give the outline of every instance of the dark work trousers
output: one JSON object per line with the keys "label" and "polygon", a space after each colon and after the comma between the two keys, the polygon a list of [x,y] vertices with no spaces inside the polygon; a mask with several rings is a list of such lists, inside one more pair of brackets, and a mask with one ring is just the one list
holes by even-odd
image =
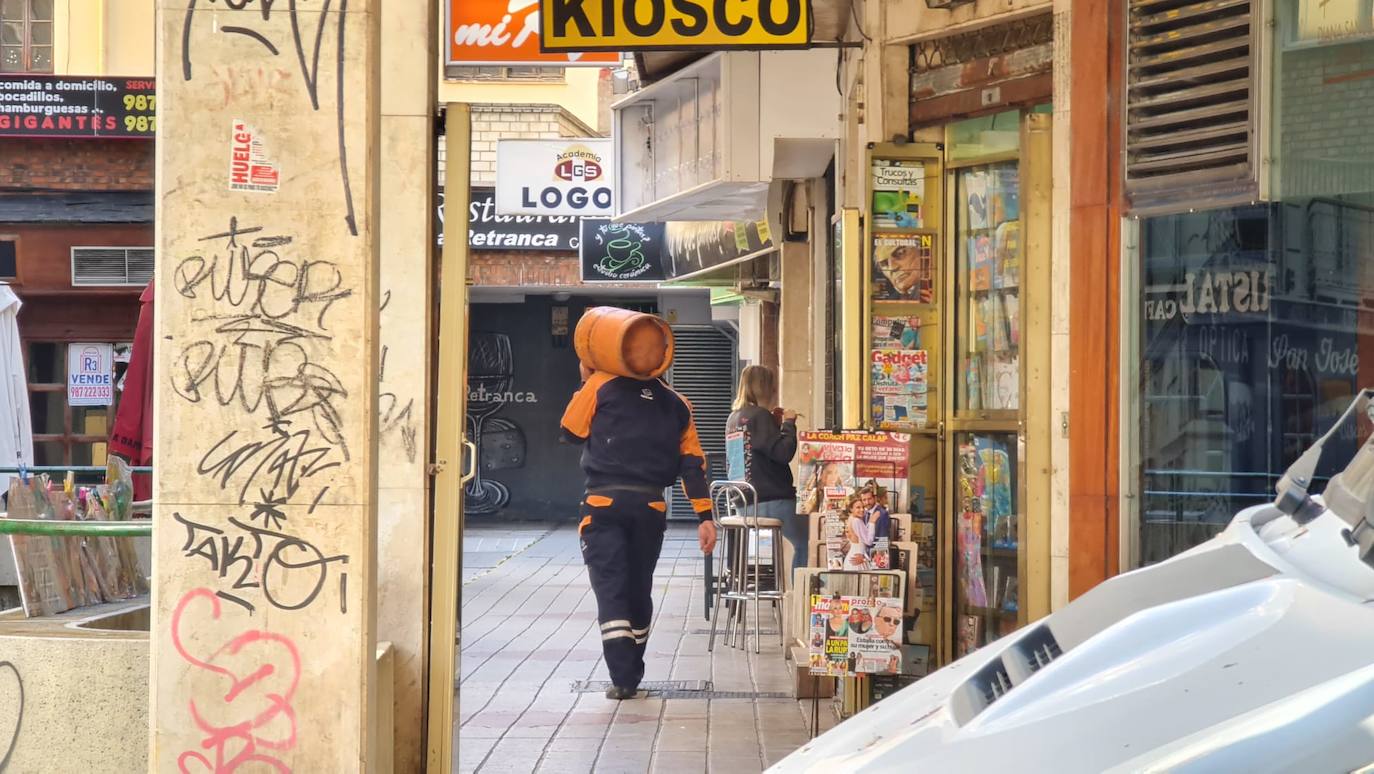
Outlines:
{"label": "dark work trousers", "polygon": [[645,673],[644,659],[653,613],[653,578],[666,530],[666,507],[662,493],[651,494],[646,491],[606,489],[589,492],[582,503],[582,519],[579,527],[580,545],[596,600],[604,655],[613,685],[623,688],[637,688]]}

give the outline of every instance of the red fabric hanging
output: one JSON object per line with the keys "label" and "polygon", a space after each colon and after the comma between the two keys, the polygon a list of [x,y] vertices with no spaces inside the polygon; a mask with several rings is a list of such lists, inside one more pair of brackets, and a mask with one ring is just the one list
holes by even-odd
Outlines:
{"label": "red fabric hanging", "polygon": [[[141,305],[122,397],[115,419],[109,450],[127,459],[132,465],[146,466],[151,464],[153,451],[153,408],[152,404],[153,354],[154,348],[153,319],[154,286],[151,281],[140,296]],[[151,477],[146,474],[134,474],[133,479],[135,500],[151,499]]]}

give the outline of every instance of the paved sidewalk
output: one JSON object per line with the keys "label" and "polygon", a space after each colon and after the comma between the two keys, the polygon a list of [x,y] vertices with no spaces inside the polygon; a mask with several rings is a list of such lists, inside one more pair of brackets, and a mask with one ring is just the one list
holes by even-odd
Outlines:
{"label": "paved sidewalk", "polygon": [[[713,691],[686,684],[687,692],[618,702],[606,700],[595,604],[581,559],[574,525],[559,526],[528,542],[534,525],[510,524],[523,535],[511,543],[512,555],[471,576],[465,571],[461,651],[460,726],[454,732],[462,772],[726,772],[744,774],[760,771],[807,742],[807,703],[791,699],[793,684],[778,643],[777,628],[765,611],[762,654],[726,648],[718,637],[715,654],[706,652],[708,624],[703,615],[702,562],[693,526],[671,525],[656,575],[656,617],[649,644],[647,681],[711,681]],[[469,525],[464,546],[486,554],[501,536],[499,525]],[[576,681],[595,681],[589,692],[574,692]],[[834,724],[823,712],[823,728]]]}

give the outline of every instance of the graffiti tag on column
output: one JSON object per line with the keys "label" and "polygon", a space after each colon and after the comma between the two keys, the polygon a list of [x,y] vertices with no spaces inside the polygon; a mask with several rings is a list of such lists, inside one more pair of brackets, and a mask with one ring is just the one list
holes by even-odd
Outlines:
{"label": "graffiti tag on column", "polygon": [[[292,535],[229,518],[228,530],[192,521],[175,512],[174,519],[186,528],[186,538],[182,547],[185,557],[201,557],[219,578],[228,582],[229,590],[216,591],[216,596],[244,607],[252,614],[257,606],[234,592],[258,588],[270,604],[281,610],[298,610],[307,607],[317,599],[328,583],[331,564],[348,565],[349,557],[345,555],[327,556],[310,542]],[[346,613],[347,572],[340,572],[338,577],[340,609]]]}
{"label": "graffiti tag on column", "polygon": [[[389,391],[383,387],[378,397],[379,419],[379,437],[384,444],[390,439],[398,440],[410,463],[415,463],[418,449],[417,432],[413,414],[415,400],[413,397],[403,402],[395,392]],[[388,346],[382,345],[380,353],[378,380],[380,385],[386,385]],[[379,312],[385,312],[390,302],[391,293],[388,289],[383,295]]]}
{"label": "graffiti tag on column", "polygon": [[292,512],[313,513],[330,491],[328,474],[351,460],[340,409],[350,395],[333,369],[316,360],[334,340],[329,315],[334,306],[351,295],[335,262],[309,256],[293,237],[246,225],[231,217],[225,230],[199,239],[211,249],[180,260],[173,275],[174,291],[185,298],[212,303],[192,321],[209,329],[174,347],[172,356],[172,392],[189,403],[209,402],[257,416],[264,422],[258,431],[239,427],[207,436],[208,446],[196,463],[195,472],[229,494],[244,511],[221,522],[202,523],[174,514],[188,532],[182,550],[186,558],[200,558],[224,583],[216,596],[254,613],[258,606],[249,595],[250,590],[280,610],[299,610],[311,605],[337,581],[340,612],[347,613],[347,556],[322,549],[291,531]]}
{"label": "graffiti tag on column", "polygon": [[224,641],[219,647],[202,645],[201,638],[221,635],[224,627],[213,624],[221,618],[220,598],[208,588],[195,588],[179,599],[171,620],[171,640],[178,656],[198,672],[194,679],[213,679],[218,690],[198,692],[188,703],[189,716],[202,736],[198,749],[183,751],[177,758],[181,772],[206,771],[228,774],[244,766],[290,773],[291,767],[275,756],[293,749],[297,741],[296,710],[293,703],[301,675],[301,657],[295,642],[287,636],[260,629],[246,629]]}
{"label": "graffiti tag on column", "polygon": [[[271,24],[276,0],[223,0],[223,7],[236,11],[249,11],[256,7],[258,14],[244,13],[244,25],[216,25],[213,32],[244,40],[246,45],[264,47],[272,57],[280,56],[283,50],[294,53],[311,110],[321,111],[319,84],[322,52],[327,54],[333,65],[336,90],[334,102],[341,187],[346,212],[345,221],[351,234],[357,237],[358,231],[348,169],[347,144],[344,122],[345,106],[344,69],[345,65],[347,0],[338,0],[337,9],[332,13],[333,0],[322,0],[320,7],[302,11],[295,0],[290,0],[286,13],[289,17],[290,35],[286,36]],[[220,0],[188,0],[182,27],[181,50],[183,79],[190,82],[194,75],[191,39],[198,6],[218,6]],[[332,21],[336,29],[334,38],[326,49],[326,33]]]}

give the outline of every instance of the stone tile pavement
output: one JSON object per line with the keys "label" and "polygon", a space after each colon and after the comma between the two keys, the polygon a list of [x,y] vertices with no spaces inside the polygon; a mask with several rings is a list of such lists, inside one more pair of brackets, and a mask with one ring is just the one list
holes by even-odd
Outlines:
{"label": "stone tile pavement", "polygon": [[[697,693],[611,702],[598,691],[574,693],[575,681],[606,681],[595,608],[572,524],[546,527],[517,523],[470,522],[465,537],[458,726],[455,730],[456,767],[463,772],[675,772],[760,772],[807,741],[809,703],[792,700],[793,681],[778,642],[777,627],[765,611],[762,653],[725,647],[718,638],[714,655],[708,652],[701,556],[692,525],[671,525],[656,575],[656,618],[650,639],[646,681],[711,681],[715,692],[742,692],[745,696],[723,698]],[[468,551],[482,555],[480,572],[468,573]],[[822,729],[833,726],[833,719],[822,711]],[[503,545],[512,553],[494,562]]]}

